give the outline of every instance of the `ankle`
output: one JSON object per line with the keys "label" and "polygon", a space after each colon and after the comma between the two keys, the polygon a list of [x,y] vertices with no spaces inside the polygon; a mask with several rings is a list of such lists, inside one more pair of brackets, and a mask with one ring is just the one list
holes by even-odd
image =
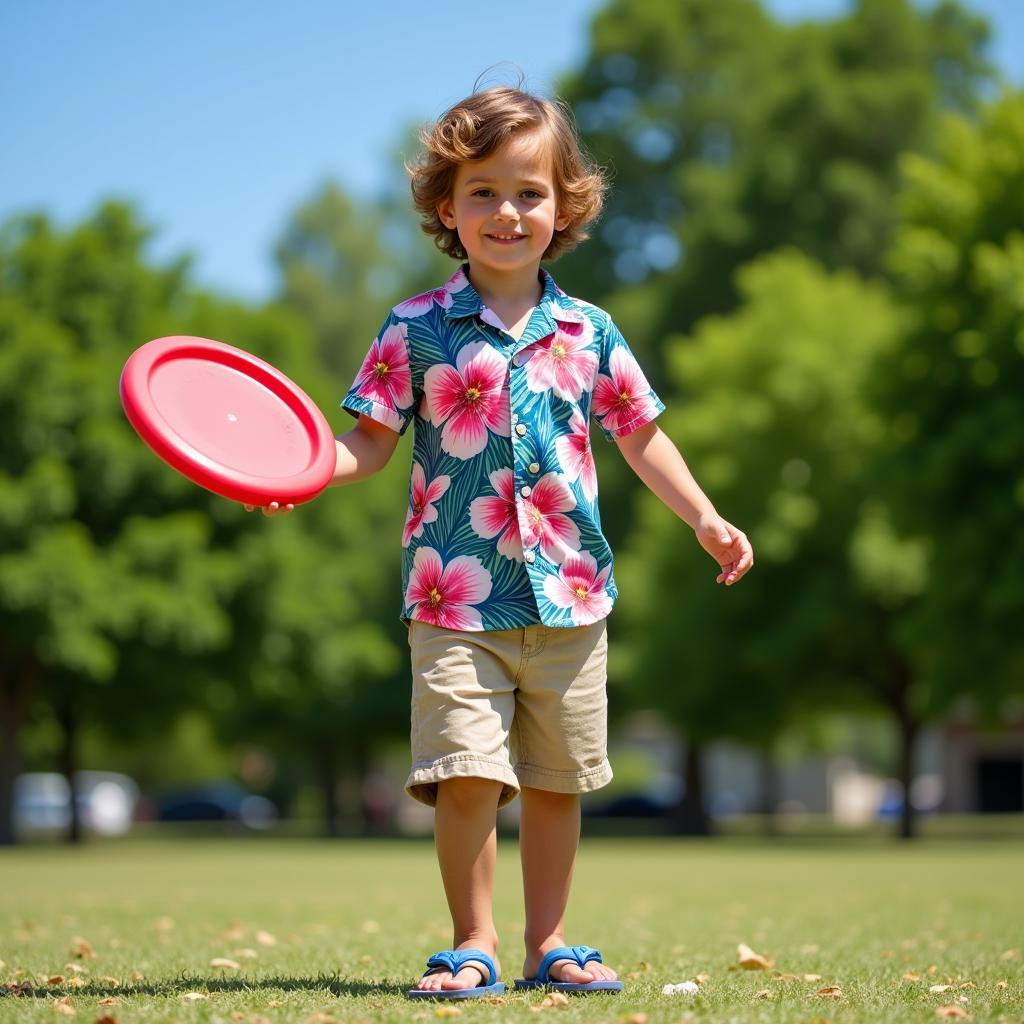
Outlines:
{"label": "ankle", "polygon": [[528,931],[524,935],[524,943],[527,951],[542,954],[550,949],[565,945],[564,936],[558,932],[545,931],[541,933],[532,933]]}
{"label": "ankle", "polygon": [[469,931],[455,933],[453,948],[458,949],[476,948],[488,952],[496,952],[499,944],[498,933],[493,929],[476,929]]}

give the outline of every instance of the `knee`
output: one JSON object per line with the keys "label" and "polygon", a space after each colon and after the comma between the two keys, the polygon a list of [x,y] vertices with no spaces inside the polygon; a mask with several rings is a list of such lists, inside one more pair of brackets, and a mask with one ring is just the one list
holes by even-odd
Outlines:
{"label": "knee", "polygon": [[468,809],[481,806],[493,805],[496,807],[503,788],[503,782],[477,777],[458,777],[438,782],[437,802],[443,801],[459,809]]}
{"label": "knee", "polygon": [[523,786],[520,795],[522,802],[529,803],[539,806],[545,806],[561,808],[566,807],[571,807],[579,803],[579,794],[573,793],[563,793]]}

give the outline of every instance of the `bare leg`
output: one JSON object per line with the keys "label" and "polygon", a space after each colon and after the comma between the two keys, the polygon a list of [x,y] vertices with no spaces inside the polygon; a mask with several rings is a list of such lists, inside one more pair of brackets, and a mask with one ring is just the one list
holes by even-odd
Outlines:
{"label": "bare leg", "polygon": [[[521,793],[520,846],[523,875],[526,916],[525,938],[526,954],[523,978],[534,978],[543,955],[551,949],[566,944],[564,934],[564,916],[568,900],[579,839],[580,823],[579,797],[574,794],[564,794],[523,787]],[[616,979],[616,973],[602,964],[590,963],[585,971],[565,961],[557,961],[550,972],[553,980],[584,983],[596,980]]]}
{"label": "bare leg", "polygon": [[[496,857],[496,811],[502,783],[481,778],[469,777],[447,780],[439,783],[435,815],[435,844],[445,891],[453,922],[453,949],[473,948],[483,950],[494,958],[498,940],[493,920],[492,899]],[[453,977],[447,970],[437,970],[420,979],[416,987],[429,990],[469,988],[487,982],[483,970],[467,965]]]}

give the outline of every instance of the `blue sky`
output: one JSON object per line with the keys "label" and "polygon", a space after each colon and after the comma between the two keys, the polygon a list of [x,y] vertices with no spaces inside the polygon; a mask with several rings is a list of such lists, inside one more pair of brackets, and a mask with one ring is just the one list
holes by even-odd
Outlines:
{"label": "blue sky", "polygon": [[[63,226],[87,215],[107,195],[132,199],[156,232],[148,253],[159,261],[186,250],[196,254],[194,276],[200,283],[246,299],[266,299],[276,283],[271,250],[290,212],[328,178],[367,196],[400,170],[395,151],[409,125],[434,117],[471,89],[480,71],[501,61],[514,61],[537,91],[550,92],[556,77],[585,54],[589,17],[602,6],[601,0],[519,0],[515,5],[407,0],[356,4],[311,0],[285,5],[264,0],[184,0],[171,4],[104,0],[37,0],[0,4],[0,111],[6,144],[0,163],[0,219],[31,208],[43,209]],[[996,32],[991,56],[1013,82],[1024,83],[1024,0],[973,0],[971,6],[986,15]],[[768,0],[768,6],[783,18],[833,15],[847,8],[846,0]]]}

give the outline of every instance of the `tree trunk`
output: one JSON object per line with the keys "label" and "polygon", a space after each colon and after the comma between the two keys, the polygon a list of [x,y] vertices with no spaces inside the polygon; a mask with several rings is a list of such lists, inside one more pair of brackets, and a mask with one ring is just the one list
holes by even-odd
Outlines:
{"label": "tree trunk", "polygon": [[67,780],[69,787],[70,814],[67,841],[72,844],[79,844],[84,839],[78,805],[78,794],[76,782],[77,762],[78,717],[74,701],[73,691],[69,688],[62,696],[58,715],[62,730],[62,743],[60,753],[60,770]]}
{"label": "tree trunk", "polygon": [[702,747],[689,739],[686,743],[682,763],[685,790],[682,799],[673,811],[671,819],[672,830],[675,834],[707,836],[711,834],[710,821],[704,806],[704,790],[702,764]]}
{"label": "tree trunk", "polygon": [[339,833],[339,823],[337,793],[337,779],[334,746],[328,741],[323,741],[317,746],[315,757],[316,761],[315,770],[321,788],[324,832],[329,837],[336,837]]}
{"label": "tree trunk", "polygon": [[778,802],[780,787],[778,766],[773,750],[771,746],[758,751],[759,777],[759,812],[762,816],[763,833],[767,836],[777,835],[777,826],[776,809]]}
{"label": "tree trunk", "polygon": [[14,785],[21,766],[20,731],[27,716],[32,697],[41,674],[41,664],[31,655],[0,680],[0,846],[14,844],[17,840],[14,824]]}
{"label": "tree trunk", "polygon": [[899,779],[903,787],[903,798],[901,808],[900,829],[899,834],[902,839],[910,839],[916,837],[916,814],[911,801],[911,785],[913,780],[914,750],[920,724],[910,713],[899,715],[900,746],[899,759]]}

